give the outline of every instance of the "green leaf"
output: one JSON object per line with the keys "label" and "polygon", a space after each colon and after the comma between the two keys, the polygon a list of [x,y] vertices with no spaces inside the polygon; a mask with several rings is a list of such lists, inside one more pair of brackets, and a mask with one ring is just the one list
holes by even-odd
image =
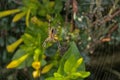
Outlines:
{"label": "green leaf", "polygon": [[65,80],[62,78],[57,78],[52,77],[45,79],[46,80]]}
{"label": "green leaf", "polygon": [[36,41],[36,38],[30,34],[29,33],[25,33],[22,37],[23,41],[25,45],[30,47],[34,45]]}
{"label": "green leaf", "polygon": [[[66,53],[65,53],[60,62],[60,65],[57,72],[63,75],[65,74],[64,69],[64,67],[63,67],[66,61],[67,61],[66,65],[67,63],[68,65],[68,63],[67,59],[68,61],[69,57],[74,56],[74,57],[76,60],[77,61],[81,56],[77,47],[75,43],[73,42],[71,42],[70,45],[70,47]],[[81,64],[80,68],[77,70],[85,70],[85,68],[84,64]],[[72,64],[73,64],[73,63],[72,62]]]}
{"label": "green leaf", "polygon": [[70,75],[71,79],[84,78],[88,77],[90,74],[90,72],[80,71],[81,72],[71,73],[71,77]]}
{"label": "green leaf", "polygon": [[[45,39],[47,36],[47,32],[46,32],[48,29],[47,30],[48,24],[47,22],[44,22],[44,25],[38,26],[37,26],[33,24],[31,24],[31,26],[27,28],[26,33],[30,34],[34,39],[33,42],[35,42],[37,40],[33,37],[38,37],[38,35],[39,33],[41,37],[42,35],[41,39],[41,43],[43,43]],[[38,44],[41,45],[42,45],[42,44]],[[43,35],[43,33],[44,33],[44,34]]]}
{"label": "green leaf", "polygon": [[72,69],[73,69],[77,60],[75,59],[74,55],[71,55],[65,63],[64,65],[64,69],[65,73],[70,74]]}
{"label": "green leaf", "polygon": [[57,43],[52,44],[54,45],[48,47],[45,51],[45,54],[50,57],[54,56],[57,51],[58,48],[57,45],[58,47]]}
{"label": "green leaf", "polygon": [[42,62],[41,66],[45,66],[47,63],[43,58],[41,61],[41,64]]}
{"label": "green leaf", "polygon": [[62,1],[60,0],[55,0],[55,7],[54,11],[55,13],[59,13],[62,9],[63,8]]}
{"label": "green leaf", "polygon": [[33,61],[33,56],[29,56],[28,58],[17,67],[17,69],[22,69],[26,67],[30,67]]}
{"label": "green leaf", "polygon": [[81,73],[77,72],[73,73],[72,72],[70,78],[72,79],[76,79],[80,77],[81,75]]}
{"label": "green leaf", "polygon": [[76,62],[74,66],[71,70],[71,72],[76,72],[81,65],[83,61],[83,58],[79,58]]}
{"label": "green leaf", "polygon": [[58,78],[56,77],[58,77],[62,78],[63,76],[62,75],[58,73],[54,73],[54,77]]}
{"label": "green leaf", "polygon": [[[31,56],[29,57],[16,68],[19,69],[20,69],[31,66],[33,60],[33,56]],[[17,59],[21,57],[26,54],[24,50],[20,49],[18,50],[17,50],[12,59],[13,60]]]}
{"label": "green leaf", "polygon": [[16,51],[12,59],[13,60],[17,59],[24,55],[25,55],[25,51],[21,49],[20,49]]}
{"label": "green leaf", "polygon": [[47,11],[45,9],[41,9],[41,11],[40,9],[38,13],[40,16],[44,16],[44,18],[47,14]]}
{"label": "green leaf", "polygon": [[89,76],[90,74],[90,72],[82,71],[78,72],[82,75],[80,75],[81,78],[85,78]]}

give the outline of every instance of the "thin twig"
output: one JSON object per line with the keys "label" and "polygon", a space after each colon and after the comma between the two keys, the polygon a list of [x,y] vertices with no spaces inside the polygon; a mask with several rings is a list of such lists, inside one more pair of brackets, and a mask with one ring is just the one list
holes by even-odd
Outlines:
{"label": "thin twig", "polygon": [[114,31],[118,29],[118,24],[115,24],[109,31],[107,36],[110,37],[110,36]]}
{"label": "thin twig", "polygon": [[119,0],[115,0],[115,1],[112,7],[109,12],[109,16],[110,15],[115,11],[117,7],[115,6],[118,4]]}
{"label": "thin twig", "polygon": [[68,21],[68,15],[70,3],[70,0],[67,0],[65,4],[66,13],[65,16],[65,22],[67,25]]}
{"label": "thin twig", "polygon": [[75,18],[78,12],[78,5],[76,0],[72,0],[72,3],[71,1],[72,5],[73,8],[72,9],[73,11],[71,17],[71,32],[75,30],[75,29],[74,16]]}
{"label": "thin twig", "polygon": [[99,20],[94,21],[93,24],[94,25],[99,24],[103,24],[109,21],[110,21],[116,16],[120,14],[120,9],[117,10],[117,11],[110,16],[110,15],[105,16],[103,19],[103,21]]}

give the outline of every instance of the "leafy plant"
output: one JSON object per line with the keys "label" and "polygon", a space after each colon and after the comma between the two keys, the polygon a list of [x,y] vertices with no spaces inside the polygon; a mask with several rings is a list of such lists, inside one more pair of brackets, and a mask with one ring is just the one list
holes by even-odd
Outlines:
{"label": "leafy plant", "polygon": [[[15,15],[12,20],[12,22],[16,22],[25,17],[25,20],[23,19],[25,21],[26,27],[24,34],[16,41],[12,44],[7,46],[7,49],[9,53],[11,53],[15,52],[15,53],[12,58],[12,61],[5,67],[8,69],[14,68],[21,69],[28,67],[32,68],[33,74],[32,72],[33,78],[44,77],[44,79],[49,80],[53,79],[54,80],[60,80],[62,79],[67,80],[71,80],[73,79],[78,80],[82,80],[90,75],[90,72],[85,71],[85,64],[81,55],[75,43],[76,40],[77,42],[77,38],[79,35],[79,29],[77,30],[70,30],[71,25],[66,25],[66,22],[64,22],[64,19],[61,13],[63,8],[62,2],[63,3],[66,1],[62,1],[54,0],[56,1],[44,0],[41,1],[37,0],[23,0],[23,5],[16,9],[7,10],[2,12],[0,12],[0,18],[10,15],[15,14]],[[59,53],[63,50],[62,47],[64,43],[67,43],[67,45],[65,45],[69,47],[68,51],[66,48],[65,52]],[[53,76],[54,74],[54,78],[49,76]],[[19,47],[18,49],[16,48]]]}
{"label": "leafy plant", "polygon": [[83,80],[83,78],[85,78],[89,76],[90,74],[90,72],[86,72],[85,70],[85,66],[83,62],[83,59],[80,55],[75,43],[73,42],[71,42],[70,47],[68,50],[62,58],[58,69],[57,72],[54,73],[54,77],[47,78],[46,80],[74,80],[72,79],[79,80]]}

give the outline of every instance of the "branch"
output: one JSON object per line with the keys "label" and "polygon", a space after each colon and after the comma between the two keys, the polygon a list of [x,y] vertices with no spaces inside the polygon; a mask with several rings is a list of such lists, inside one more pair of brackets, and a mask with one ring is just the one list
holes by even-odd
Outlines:
{"label": "branch", "polygon": [[65,4],[66,13],[65,16],[65,22],[67,25],[68,21],[68,15],[70,3],[70,0],[67,0]]}
{"label": "branch", "polygon": [[71,32],[74,31],[75,27],[74,19],[76,16],[78,12],[78,5],[76,0],[72,0],[71,2],[72,6],[72,12],[73,10],[71,17],[72,17],[71,20]]}
{"label": "branch", "polygon": [[109,21],[111,21],[111,19],[112,19],[116,16],[120,14],[120,9],[117,10],[119,11],[117,11],[111,15],[108,15],[103,18],[103,21],[99,20],[94,21],[93,24],[94,25],[99,24],[103,24]]}
{"label": "branch", "polygon": [[110,36],[114,31],[118,29],[118,24],[116,24],[109,30],[108,34],[109,38]]}

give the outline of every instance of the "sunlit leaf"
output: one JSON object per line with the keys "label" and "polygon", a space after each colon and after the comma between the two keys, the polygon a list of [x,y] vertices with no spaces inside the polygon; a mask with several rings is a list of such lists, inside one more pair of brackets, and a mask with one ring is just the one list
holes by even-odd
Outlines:
{"label": "sunlit leaf", "polygon": [[20,39],[19,39],[15,42],[10,45],[7,46],[7,48],[8,52],[12,52],[11,53],[15,51],[15,50],[23,41],[21,37]]}
{"label": "sunlit leaf", "polygon": [[25,61],[20,64],[17,68],[18,69],[22,69],[26,67],[30,67],[33,61],[33,57],[31,56],[30,56],[26,59],[25,60]]}
{"label": "sunlit leaf", "polygon": [[47,65],[42,69],[41,73],[44,74],[50,71],[50,70],[53,66],[53,64],[49,64]]}
{"label": "sunlit leaf", "polygon": [[74,79],[81,78],[85,78],[89,76],[90,74],[90,72],[74,72],[76,73],[71,73],[71,78]]}
{"label": "sunlit leaf", "polygon": [[8,64],[6,68],[10,69],[11,68],[15,68],[19,66],[24,60],[25,62],[25,60],[28,56],[28,54],[26,54],[24,55],[19,58],[15,60],[14,60]]}
{"label": "sunlit leaf", "polygon": [[[76,60],[77,61],[81,56],[77,47],[75,43],[73,42],[70,43],[70,48],[68,50],[64,55],[61,60],[60,65],[58,71],[58,73],[62,74],[66,74],[64,72],[64,67],[63,67],[67,59],[68,61],[69,57],[74,56]],[[83,63],[79,68],[79,70],[84,70],[85,68]],[[73,62],[72,64],[74,64]],[[67,65],[66,64],[66,66],[67,66]]]}
{"label": "sunlit leaf", "polygon": [[3,17],[16,13],[22,11],[19,9],[11,9],[13,10],[8,10],[1,12],[0,13],[0,18]]}
{"label": "sunlit leaf", "polygon": [[57,78],[52,77],[45,79],[46,80],[65,80],[62,78]]}
{"label": "sunlit leaf", "polygon": [[22,12],[17,14],[16,14],[13,19],[12,21],[15,22],[19,21],[21,18],[25,16],[26,12]]}
{"label": "sunlit leaf", "polygon": [[70,74],[72,69],[72,67],[73,69],[77,60],[75,59],[74,55],[71,55],[65,63],[64,66],[64,71],[68,74]]}
{"label": "sunlit leaf", "polygon": [[62,78],[63,76],[62,75],[58,73],[54,73],[54,77],[58,77]]}
{"label": "sunlit leaf", "polygon": [[29,21],[31,9],[28,9],[26,16],[26,25],[28,28],[29,24]]}

